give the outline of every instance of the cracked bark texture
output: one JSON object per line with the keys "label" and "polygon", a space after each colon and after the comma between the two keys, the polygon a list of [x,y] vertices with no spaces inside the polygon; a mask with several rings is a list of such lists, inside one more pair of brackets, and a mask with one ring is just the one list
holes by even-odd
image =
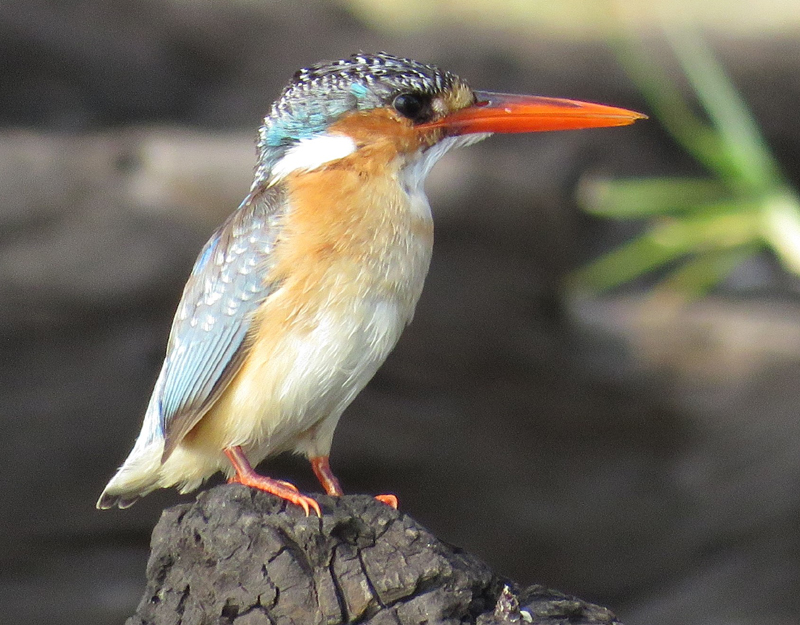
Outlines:
{"label": "cracked bark texture", "polygon": [[383,625],[474,623],[481,625],[506,623],[565,624],[613,624],[619,622],[609,610],[538,586],[520,591],[514,583],[498,576],[481,560],[439,540],[410,517],[366,496],[318,497],[324,517],[306,517],[298,507],[285,504],[274,496],[231,483],[201,493],[195,502],[166,509],[153,533],[146,591],[136,611],[125,625],[264,624],[326,624],[357,623]]}

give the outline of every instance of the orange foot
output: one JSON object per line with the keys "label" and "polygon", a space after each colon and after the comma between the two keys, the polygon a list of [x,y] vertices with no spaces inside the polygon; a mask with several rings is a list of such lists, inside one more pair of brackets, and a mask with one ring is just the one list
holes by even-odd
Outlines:
{"label": "orange foot", "polygon": [[268,492],[303,508],[307,517],[311,508],[318,517],[322,516],[319,504],[310,497],[300,494],[297,488],[292,484],[286,481],[273,479],[256,473],[250,464],[240,446],[236,446],[223,450],[231,462],[236,472],[235,476],[230,478],[229,482],[240,483],[244,485]]}
{"label": "orange foot", "polygon": [[375,499],[393,508],[394,509],[398,509],[399,504],[398,499],[395,495],[389,494],[382,495],[376,495]]}
{"label": "orange foot", "polygon": [[[314,456],[309,458],[312,468],[320,483],[323,487],[328,495],[335,496],[342,496],[343,492],[338,480],[330,468],[328,456]],[[377,495],[375,499],[395,509],[398,509],[398,500],[396,496],[392,495]]]}

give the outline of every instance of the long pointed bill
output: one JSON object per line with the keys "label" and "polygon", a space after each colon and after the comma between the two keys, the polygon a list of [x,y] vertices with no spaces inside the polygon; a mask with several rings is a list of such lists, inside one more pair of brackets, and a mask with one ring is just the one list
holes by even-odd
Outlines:
{"label": "long pointed bill", "polygon": [[516,133],[576,129],[630,125],[637,119],[645,119],[645,115],[625,109],[574,100],[476,91],[477,103],[432,122],[421,125],[417,128],[444,128],[453,134],[490,133]]}

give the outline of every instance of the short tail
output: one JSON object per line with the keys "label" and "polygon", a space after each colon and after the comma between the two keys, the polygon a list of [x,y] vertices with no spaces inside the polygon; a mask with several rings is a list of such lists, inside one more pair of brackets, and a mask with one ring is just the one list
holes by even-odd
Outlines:
{"label": "short tail", "polygon": [[138,500],[141,495],[127,496],[120,494],[110,494],[106,488],[95,506],[99,509],[109,509],[116,506],[122,509],[130,507]]}
{"label": "short tail", "polygon": [[160,407],[160,397],[166,369],[163,366],[145,413],[142,428],[131,453],[105,488],[96,505],[98,509],[107,509],[117,506],[122,509],[129,507],[139,498],[157,488],[161,473],[161,462],[164,446],[164,437],[161,424]]}
{"label": "short tail", "polygon": [[138,499],[157,488],[160,477],[161,457],[163,450],[163,441],[154,440],[144,447],[136,446],[128,458],[108,484],[101,495],[96,505],[98,509],[107,509],[116,506],[122,509],[129,507]]}

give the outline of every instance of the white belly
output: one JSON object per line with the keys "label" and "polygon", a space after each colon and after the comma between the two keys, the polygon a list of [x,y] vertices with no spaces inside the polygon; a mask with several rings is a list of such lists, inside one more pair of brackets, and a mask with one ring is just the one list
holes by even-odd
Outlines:
{"label": "white belly", "polygon": [[422,284],[421,278],[413,293],[401,298],[358,298],[316,314],[313,319],[306,319],[297,330],[283,334],[276,342],[256,342],[246,363],[229,388],[161,467],[161,486],[179,483],[184,491],[195,489],[207,476],[220,469],[231,475],[232,468],[222,452],[226,447],[241,445],[253,466],[267,457],[285,451],[294,451],[310,457],[329,455],[334,430],[342,413],[369,381],[394,347],[406,324],[410,321]]}
{"label": "white belly", "polygon": [[[237,419],[238,431],[233,433],[231,444],[240,444],[250,449],[251,461],[255,462],[272,453],[291,450],[312,455],[327,455],[335,425],[344,410],[371,379],[397,342],[409,317],[408,311],[402,310],[396,301],[368,299],[353,303],[349,306],[319,313],[309,331],[298,331],[287,335],[272,353],[271,359],[255,369],[236,387],[234,402],[240,415],[259,415],[255,424],[247,418]],[[331,432],[319,431],[322,425]]]}

